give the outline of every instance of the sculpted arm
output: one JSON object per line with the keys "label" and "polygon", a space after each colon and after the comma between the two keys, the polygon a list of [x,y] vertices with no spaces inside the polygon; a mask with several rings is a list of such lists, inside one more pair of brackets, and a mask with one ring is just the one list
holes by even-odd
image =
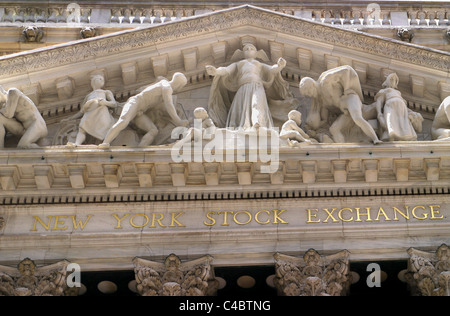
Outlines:
{"label": "sculpted arm", "polygon": [[234,63],[226,67],[222,67],[216,68],[213,66],[206,66],[206,70],[209,75],[214,76],[224,76],[232,74],[235,70],[237,66],[237,63]]}
{"label": "sculpted arm", "polygon": [[278,63],[272,66],[263,65],[269,68],[269,71],[274,74],[277,74],[275,73],[280,72],[285,68],[286,64],[286,60],[283,58],[279,58]]}
{"label": "sculpted arm", "polygon": [[104,101],[104,105],[108,106],[113,108],[117,106],[117,103],[112,92],[108,90],[108,91],[105,92],[106,96],[106,100]]}
{"label": "sculpted arm", "polygon": [[162,82],[162,96],[164,103],[166,109],[170,117],[171,117],[175,124],[182,126],[184,123],[180,118],[177,113],[175,107],[173,103],[173,90],[170,84]]}
{"label": "sculpted arm", "polygon": [[12,88],[14,89],[10,89],[7,93],[7,99],[5,107],[0,110],[0,111],[4,116],[8,118],[12,118],[14,115],[16,111],[17,106],[19,102],[19,100],[22,94],[18,89]]}

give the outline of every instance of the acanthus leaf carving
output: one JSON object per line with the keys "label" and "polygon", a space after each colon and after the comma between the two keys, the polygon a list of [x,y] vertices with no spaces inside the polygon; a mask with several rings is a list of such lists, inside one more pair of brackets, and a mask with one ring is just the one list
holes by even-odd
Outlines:
{"label": "acanthus leaf carving", "polygon": [[64,296],[77,295],[77,291],[72,291],[67,285],[66,281],[68,261],[63,261],[43,267],[37,267],[35,263],[30,258],[26,258],[18,264],[17,269],[4,266],[0,266],[0,296]]}
{"label": "acanthus leaf carving", "polygon": [[210,264],[212,257],[206,256],[196,260],[182,263],[176,255],[172,254],[166,258],[164,263],[160,263],[146,260],[141,258],[135,258],[133,262],[135,266],[135,274],[138,292],[142,296],[210,296],[214,295],[218,287],[218,282],[214,279],[214,275]]}
{"label": "acanthus leaf carving", "polygon": [[450,249],[446,244],[442,244],[435,253],[426,252],[413,248],[408,249],[408,253],[410,256],[408,263],[408,270],[405,276],[406,281],[413,296],[450,296]]}
{"label": "acanthus leaf carving", "polygon": [[323,256],[313,249],[309,249],[302,258],[298,258],[280,254],[275,254],[276,266],[276,277],[274,282],[280,294],[286,296],[343,296],[348,294],[351,278],[349,268],[348,251],[345,250],[333,255]]}

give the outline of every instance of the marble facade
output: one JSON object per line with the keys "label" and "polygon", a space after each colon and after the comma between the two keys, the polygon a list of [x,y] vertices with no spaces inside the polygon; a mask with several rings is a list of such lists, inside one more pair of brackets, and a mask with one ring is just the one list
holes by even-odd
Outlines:
{"label": "marble facade", "polygon": [[[0,83],[5,92],[18,88],[36,108],[39,120],[45,121],[46,130],[31,148],[17,148],[23,132],[14,133],[6,122],[4,148],[0,150],[0,269],[4,295],[12,295],[19,286],[17,264],[30,257],[35,267],[57,262],[73,262],[90,271],[101,271],[106,266],[118,270],[135,269],[139,295],[210,295],[218,291],[213,266],[242,265],[273,265],[277,267],[277,290],[284,295],[344,295],[349,292],[348,261],[407,260],[412,248],[430,252],[450,242],[450,200],[449,196],[450,144],[445,137],[436,137],[435,119],[444,108],[450,94],[450,53],[393,39],[248,5],[175,20],[166,23],[97,36],[0,58]],[[304,133],[294,146],[280,142],[278,148],[270,147],[271,160],[250,159],[257,147],[233,147],[230,156],[222,160],[208,161],[205,155],[188,159],[181,150],[173,155],[179,138],[170,137],[176,127],[189,127],[195,138],[194,111],[203,107],[213,120],[201,128],[220,126],[210,107],[216,81],[208,66],[223,70],[233,65],[235,53],[250,45],[265,55],[259,62],[277,69],[277,89],[285,98],[277,98],[268,90],[254,94],[279,102],[289,101],[281,123],[291,120]],[[385,138],[380,144],[363,132],[361,120],[381,139],[383,130],[376,114],[389,115],[375,106],[382,84],[394,73],[397,79],[394,98],[402,98],[403,120],[416,122],[415,139],[401,140]],[[303,78],[310,77],[315,81],[337,69],[351,69],[352,82],[337,98],[346,102],[349,95],[357,96],[362,119],[355,119],[353,108],[336,107],[324,116],[323,103],[299,89]],[[90,113],[85,97],[95,92],[95,110],[88,127],[94,131],[107,115],[109,124],[100,137],[92,137],[90,132],[82,141],[76,141],[82,123],[74,115]],[[132,104],[162,98],[156,107],[139,109],[107,146],[101,146],[107,131],[123,121]],[[447,266],[441,263],[436,285],[429,293],[448,294]],[[333,132],[333,122],[350,111],[343,142]],[[294,270],[299,282],[285,283],[285,269]],[[152,123],[152,129],[145,130],[136,119],[144,114]],[[52,280],[47,280],[55,295],[67,291]],[[306,254],[321,264],[305,270]],[[183,75],[186,81],[175,87],[172,83],[175,74]],[[91,86],[92,75],[101,77],[105,85]],[[162,259],[178,263],[175,271],[164,265]],[[92,11],[89,18],[103,19],[102,12]],[[160,89],[148,99],[142,92]],[[30,286],[25,291],[27,295],[40,293]],[[337,264],[332,254],[345,253]],[[151,143],[142,142],[151,130]],[[340,268],[327,268],[329,261]],[[195,141],[184,143],[195,149]],[[253,109],[266,109],[260,104]],[[276,166],[267,172],[267,165]],[[227,92],[225,98],[236,96]]]}

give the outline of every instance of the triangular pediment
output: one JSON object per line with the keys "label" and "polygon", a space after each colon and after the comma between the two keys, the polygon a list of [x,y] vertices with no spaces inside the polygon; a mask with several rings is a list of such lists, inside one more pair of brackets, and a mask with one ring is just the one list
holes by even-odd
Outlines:
{"label": "triangular pediment", "polygon": [[246,40],[254,41],[260,49],[264,49],[273,61],[282,56],[288,61],[284,74],[289,82],[294,83],[304,76],[317,77],[322,72],[335,66],[349,64],[359,73],[365,94],[370,96],[379,89],[385,75],[391,72],[397,72],[400,78],[400,88],[406,99],[415,107],[432,113],[447,92],[450,62],[450,53],[422,47],[357,31],[348,30],[252,6],[246,5],[158,25],[131,30],[12,55],[0,58],[0,83],[7,88],[17,87],[25,91],[35,102],[46,120],[64,113],[69,113],[78,106],[90,89],[89,74],[96,69],[105,70],[107,77],[106,86],[118,96],[130,96],[140,86],[153,82],[157,76],[169,76],[178,70],[184,73],[191,79],[187,89],[192,89],[192,85],[208,81],[204,68],[206,64],[222,65],[229,63],[231,55]]}

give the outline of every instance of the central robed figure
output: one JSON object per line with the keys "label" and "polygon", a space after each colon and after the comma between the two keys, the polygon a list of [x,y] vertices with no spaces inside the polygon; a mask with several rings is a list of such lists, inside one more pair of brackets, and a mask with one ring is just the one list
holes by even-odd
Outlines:
{"label": "central robed figure", "polygon": [[281,57],[276,65],[271,66],[256,60],[260,58],[264,63],[270,61],[263,50],[258,51],[253,44],[245,44],[243,50],[237,50],[231,59],[233,63],[227,67],[220,67],[206,66],[207,73],[215,77],[212,84],[209,102],[209,114],[211,118],[218,127],[240,128],[244,129],[264,127],[268,128],[279,127],[286,119],[288,114],[298,102],[289,91],[289,85],[281,76],[282,69],[286,66],[286,61]]}

